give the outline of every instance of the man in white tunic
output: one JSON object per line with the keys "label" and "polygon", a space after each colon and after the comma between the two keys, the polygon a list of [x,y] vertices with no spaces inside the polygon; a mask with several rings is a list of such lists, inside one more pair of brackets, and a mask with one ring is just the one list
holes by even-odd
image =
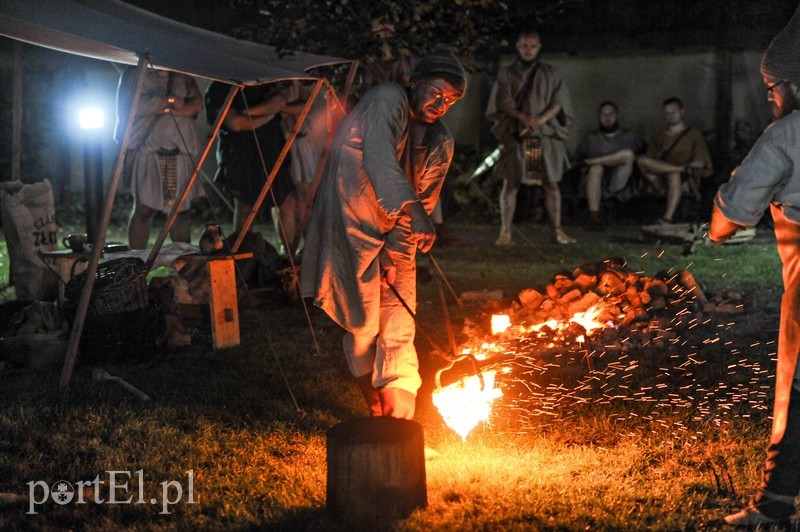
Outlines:
{"label": "man in white tunic", "polygon": [[347,331],[343,343],[348,364],[373,414],[410,419],[414,416],[416,393],[421,384],[414,342],[415,327],[413,319],[390,288],[390,283],[411,308],[416,308],[416,250],[427,252],[434,243],[435,231],[429,215],[435,206],[453,154],[454,141],[441,119],[466,90],[466,76],[463,68],[448,46],[438,45],[432,55],[422,59],[413,70],[409,87],[383,82],[365,94],[337,130],[314,205],[304,253],[300,284],[302,296],[314,298],[314,302]]}
{"label": "man in white tunic", "polygon": [[[126,156],[126,165],[130,160],[130,173],[125,176],[134,199],[134,205],[128,225],[129,246],[134,249],[145,249],[148,243],[152,220],[157,212],[169,213],[193,173],[202,148],[195,126],[196,117],[203,110],[203,100],[196,81],[190,76],[173,72],[148,69],[145,74]],[[122,74],[118,88],[118,122],[115,137],[119,140],[124,131],[135,81],[135,67],[129,67]],[[174,242],[190,242],[191,231],[189,214],[190,200],[203,195],[202,187],[195,183],[169,231]]]}
{"label": "man in white tunic", "polygon": [[782,297],[771,437],[759,488],[747,508],[723,518],[728,525],[752,527],[764,524],[787,522],[796,512],[795,499],[800,491],[800,375],[797,362],[800,345],[800,9],[785,28],[775,37],[763,57],[761,68],[769,99],[777,120],[769,126],[727,183],[721,186],[716,197],[709,236],[715,242],[723,241],[743,227],[756,225],[768,205],[773,217],[778,250],[783,266],[784,293]]}

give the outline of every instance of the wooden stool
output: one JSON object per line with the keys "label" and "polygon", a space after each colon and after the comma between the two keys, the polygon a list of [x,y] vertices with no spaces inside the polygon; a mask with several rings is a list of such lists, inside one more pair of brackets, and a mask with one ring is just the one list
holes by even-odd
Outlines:
{"label": "wooden stool", "polygon": [[393,520],[408,516],[415,508],[427,507],[427,499],[423,431],[422,426],[418,422],[390,417],[354,418],[338,424],[327,432],[327,509],[345,522],[363,527],[383,528]]}
{"label": "wooden stool", "polygon": [[252,252],[223,255],[186,255],[182,257],[192,260],[206,260],[210,283],[209,299],[210,319],[212,334],[212,346],[216,349],[235,346],[240,344],[240,337],[238,301],[234,260],[248,259],[254,257]]}

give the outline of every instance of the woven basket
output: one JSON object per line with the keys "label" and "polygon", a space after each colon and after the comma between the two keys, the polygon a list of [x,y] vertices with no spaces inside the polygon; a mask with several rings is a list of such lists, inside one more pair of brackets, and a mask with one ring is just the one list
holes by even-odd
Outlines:
{"label": "woven basket", "polygon": [[[148,305],[147,285],[145,264],[141,259],[128,257],[112,260],[99,264],[90,298],[88,311],[89,315],[102,315],[140,310]],[[86,279],[86,271],[70,279],[65,288],[65,298],[73,308],[77,307],[79,298]]]}

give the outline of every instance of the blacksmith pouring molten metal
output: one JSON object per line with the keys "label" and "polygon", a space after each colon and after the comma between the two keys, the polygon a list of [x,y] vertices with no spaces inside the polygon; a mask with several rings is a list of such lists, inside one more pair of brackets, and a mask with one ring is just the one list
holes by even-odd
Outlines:
{"label": "blacksmith pouring molten metal", "polygon": [[392,83],[381,84],[368,91],[342,122],[335,135],[310,222],[300,282],[301,294],[310,298],[347,332],[343,341],[346,360],[373,415],[412,419],[415,412],[415,397],[421,383],[417,355],[414,345],[415,323],[389,286],[413,309],[416,305],[416,251],[429,252],[437,235],[429,216],[436,204],[453,155],[454,139],[440,120],[466,91],[466,72],[449,47],[438,44],[432,54],[420,60],[410,76],[411,82],[407,87]]}

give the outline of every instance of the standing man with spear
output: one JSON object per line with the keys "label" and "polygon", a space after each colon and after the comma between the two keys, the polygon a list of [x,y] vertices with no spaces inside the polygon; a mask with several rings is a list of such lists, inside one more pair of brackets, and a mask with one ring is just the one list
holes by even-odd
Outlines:
{"label": "standing man with spear", "polygon": [[773,40],[762,58],[761,69],[768,98],[772,105],[776,121],[768,127],[739,167],[734,171],[729,182],[721,186],[715,199],[709,236],[712,241],[721,242],[731,237],[737,230],[756,225],[769,205],[773,219],[778,250],[783,266],[784,293],[782,297],[772,427],[765,466],[762,471],[760,485],[747,508],[723,518],[728,525],[746,527],[787,522],[796,512],[795,500],[800,490],[800,370],[797,363],[800,350],[800,8],[787,25]]}
{"label": "standing man with spear", "polygon": [[411,73],[409,87],[385,82],[368,91],[338,128],[312,212],[300,281],[301,295],[314,298],[314,302],[347,331],[343,341],[345,356],[373,415],[410,419],[414,417],[416,393],[421,384],[417,354],[414,346],[415,324],[402,302],[416,307],[416,251],[428,252],[435,241],[435,229],[429,217],[437,201],[454,152],[454,140],[441,119],[466,90],[466,72],[448,46],[438,44],[432,54],[420,60]]}

